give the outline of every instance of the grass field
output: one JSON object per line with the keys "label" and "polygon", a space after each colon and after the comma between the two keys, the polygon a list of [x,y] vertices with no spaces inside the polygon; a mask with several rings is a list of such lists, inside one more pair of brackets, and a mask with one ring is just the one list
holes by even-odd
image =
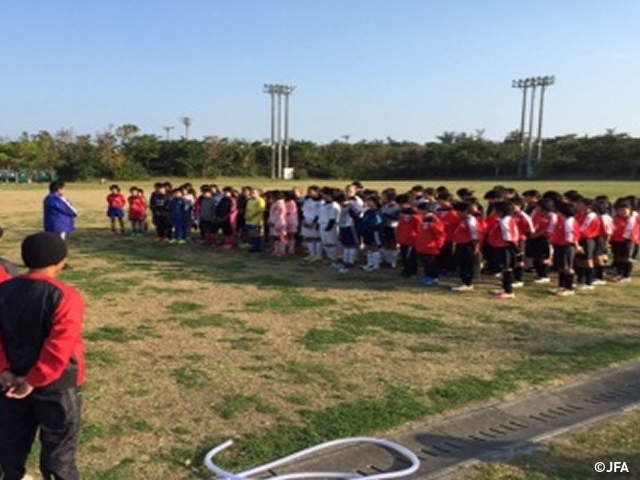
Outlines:
{"label": "grass field", "polygon": [[[519,459],[511,463],[499,463],[481,468],[477,473],[470,474],[466,480],[598,480],[604,478],[640,478],[640,412],[636,411],[622,418],[614,421],[604,426],[558,441],[542,452]],[[596,462],[604,462],[608,469],[610,462],[625,462],[628,472],[622,473],[622,466],[620,466],[617,473],[598,473],[595,469]]]}
{"label": "grass field", "polygon": [[[367,433],[379,434],[445,411],[495,397],[508,397],[527,389],[549,387],[612,364],[640,358],[639,291],[635,284],[603,286],[597,292],[563,299],[549,296],[543,286],[528,286],[512,301],[496,304],[487,293],[498,284],[495,278],[482,278],[476,291],[458,296],[444,289],[424,290],[413,280],[400,279],[395,271],[337,273],[326,267],[304,264],[298,259],[281,260],[196,245],[175,246],[155,244],[152,238],[111,238],[104,209],[107,185],[69,184],[66,194],[82,212],[77,232],[72,235],[70,261],[75,267],[62,278],[84,291],[88,306],[85,331],[89,367],[80,460],[85,477],[90,480],[209,478],[200,467],[203,451],[229,437],[238,440],[224,461],[228,468],[257,464],[324,439]],[[7,232],[1,255],[18,260],[20,239],[41,227],[41,203],[46,186],[2,186],[4,210],[0,220]],[[639,182],[597,183],[519,184],[515,187],[565,190],[573,187],[590,195],[604,193],[614,196],[640,193]],[[218,185],[280,187],[293,185],[254,179],[220,179]],[[492,184],[475,182],[443,182],[453,188],[467,186],[483,193]],[[483,479],[509,478],[485,471]],[[418,181],[393,183],[399,188],[410,187]],[[150,192],[150,182],[140,184]],[[367,185],[387,187],[379,182]]]}

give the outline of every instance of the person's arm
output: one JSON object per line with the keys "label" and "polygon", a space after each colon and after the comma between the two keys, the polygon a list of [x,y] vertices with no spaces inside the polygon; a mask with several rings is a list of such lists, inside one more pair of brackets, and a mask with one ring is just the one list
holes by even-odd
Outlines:
{"label": "person's arm", "polygon": [[69,363],[81,337],[82,323],[84,315],[84,302],[79,293],[72,290],[65,292],[63,298],[55,313],[49,337],[45,341],[36,364],[26,375],[26,382],[33,387],[43,387],[52,383],[60,378]]}
{"label": "person's arm", "polygon": [[58,195],[55,199],[52,206],[57,210],[63,214],[67,216],[74,217],[78,217],[78,212],[76,208],[65,198]]}

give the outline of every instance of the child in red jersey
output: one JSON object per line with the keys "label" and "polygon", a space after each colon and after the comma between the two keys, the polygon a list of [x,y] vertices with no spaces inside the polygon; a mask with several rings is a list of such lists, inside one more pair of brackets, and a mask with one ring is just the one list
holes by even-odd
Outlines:
{"label": "child in red jersey", "polygon": [[525,205],[523,200],[519,198],[514,198],[512,201],[514,208],[513,216],[517,225],[519,233],[519,238],[517,243],[516,260],[514,271],[514,279],[513,288],[524,287],[525,255],[525,249],[526,243],[533,233],[534,227],[530,216],[524,211]]}
{"label": "child in red jersey", "polygon": [[453,242],[452,240],[453,230],[458,221],[457,214],[453,207],[452,203],[453,199],[449,192],[442,188],[437,197],[438,206],[434,213],[443,222],[445,229],[445,243],[442,248],[439,260],[440,267],[445,274],[452,274],[455,270],[455,262],[453,254]]}
{"label": "child in red jersey", "polygon": [[506,201],[501,201],[493,204],[493,211],[499,220],[493,223],[488,227],[487,242],[491,247],[495,265],[499,267],[502,273],[502,289],[493,292],[496,299],[510,299],[515,297],[513,290],[514,277],[514,273],[517,251],[517,243],[520,237],[516,220],[512,217],[513,209],[513,203]]}
{"label": "child in red jersey", "polygon": [[457,269],[460,276],[461,284],[450,288],[454,291],[463,292],[473,290],[472,284],[475,273],[476,258],[479,253],[479,248],[480,236],[476,218],[472,213],[471,202],[465,201],[456,204],[454,207],[457,213],[459,219],[453,232],[454,254]]}
{"label": "child in red jersey", "polygon": [[549,274],[549,270],[551,263],[551,245],[549,239],[556,227],[558,219],[555,210],[555,203],[551,198],[543,197],[537,203],[532,218],[533,227],[534,227],[533,233],[526,245],[527,253],[533,260],[533,264],[536,274],[532,282],[541,284],[550,282]]}
{"label": "child in red jersey", "polygon": [[595,280],[595,264],[596,242],[599,235],[602,229],[602,221],[599,215],[593,211],[592,207],[595,200],[588,198],[580,197],[576,202],[576,220],[579,226],[580,232],[580,236],[579,245],[576,257],[576,265],[577,283],[576,288],[579,290],[592,290],[594,287],[593,283]]}
{"label": "child in red jersey", "polygon": [[613,218],[613,230],[610,240],[611,248],[614,259],[613,264],[616,274],[612,281],[623,282],[629,282],[633,265],[632,260],[632,256],[634,245],[638,243],[639,237],[638,213],[633,211],[631,203],[626,199],[621,198],[614,203],[615,215]]}
{"label": "child in red jersey", "polygon": [[132,232],[131,236],[142,236],[144,233],[144,227],[147,215],[147,204],[145,199],[137,187],[132,187],[130,190],[130,195],[128,199],[129,209],[129,218],[132,228]]}
{"label": "child in red jersey", "polygon": [[112,235],[116,233],[116,223],[119,225],[120,233],[124,235],[125,231],[124,220],[124,208],[127,203],[126,197],[122,194],[119,186],[114,184],[109,187],[110,193],[106,199],[108,206],[107,215],[110,220],[110,227]]}
{"label": "child in red jersey", "polygon": [[550,238],[550,241],[553,247],[553,264],[559,275],[558,280],[558,288],[551,289],[550,292],[559,296],[567,296],[575,294],[574,285],[574,281],[575,273],[573,268],[580,235],[579,226],[575,219],[575,205],[563,202],[557,205],[558,215],[558,222],[556,228]]}
{"label": "child in red jersey", "polygon": [[418,226],[423,219],[422,215],[417,215],[417,211],[413,204],[409,195],[399,195],[396,200],[401,209],[399,215],[398,224],[395,235],[400,249],[400,257],[403,268],[400,276],[407,278],[417,274],[417,266],[415,248],[415,242]]}
{"label": "child in red jersey", "polygon": [[610,202],[607,198],[601,197],[595,201],[592,207],[593,211],[597,214],[600,220],[600,229],[595,240],[594,263],[595,278],[593,282],[594,286],[599,285],[603,285],[607,283],[605,279],[605,270],[608,260],[608,255],[609,241],[610,237],[613,232],[613,220],[610,214],[611,210]]}
{"label": "child in red jersey", "polygon": [[418,225],[415,240],[416,255],[424,270],[424,276],[419,279],[421,285],[429,287],[439,285],[439,273],[440,269],[439,260],[442,249],[446,241],[445,225],[439,217],[434,214],[434,204],[425,202],[418,204],[418,214],[421,221]]}

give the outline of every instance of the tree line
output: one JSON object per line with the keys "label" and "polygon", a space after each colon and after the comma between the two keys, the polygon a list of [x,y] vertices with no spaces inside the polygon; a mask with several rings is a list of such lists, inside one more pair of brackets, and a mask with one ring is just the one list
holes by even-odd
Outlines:
{"label": "tree line", "polygon": [[[94,135],[77,135],[66,129],[52,134],[46,131],[23,135],[17,140],[0,140],[0,169],[16,172],[55,171],[58,176],[70,181],[97,178],[133,180],[155,177],[269,176],[271,169],[271,147],[265,142],[213,137],[190,139],[166,140],[155,135],[143,134],[136,125],[126,124],[116,128],[108,128]],[[325,144],[301,140],[290,142],[290,163],[299,178],[351,178],[384,179],[439,178],[516,178],[522,173],[521,164],[522,155],[519,132],[512,132],[502,141],[485,140],[482,129],[473,133],[443,132],[434,142],[418,143],[391,139],[349,142],[348,137]],[[566,135],[543,140],[543,159],[536,169],[539,178],[635,179],[640,177],[640,139],[608,129],[604,134],[596,136]]]}

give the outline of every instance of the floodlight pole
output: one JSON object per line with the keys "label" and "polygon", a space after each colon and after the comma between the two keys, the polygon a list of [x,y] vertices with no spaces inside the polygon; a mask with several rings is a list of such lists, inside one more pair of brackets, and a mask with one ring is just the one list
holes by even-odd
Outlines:
{"label": "floodlight pole", "polygon": [[533,168],[532,158],[533,150],[533,130],[535,103],[535,98],[536,92],[537,82],[533,81],[531,87],[531,93],[530,112],[528,135],[528,147],[526,163],[526,179],[533,179],[535,174]]}
{"label": "floodlight pole", "polygon": [[166,134],[166,140],[169,141],[170,141],[170,134],[171,130],[175,128],[176,127],[170,126],[164,126],[163,129],[165,130]]}
{"label": "floodlight pole", "polygon": [[520,156],[518,162],[517,174],[518,178],[523,178],[523,173],[525,157],[525,126],[527,102],[527,90],[530,84],[529,79],[512,80],[512,87],[522,89],[522,96],[521,119],[519,135]]}
{"label": "floodlight pole", "polygon": [[284,129],[284,148],[285,152],[284,165],[287,170],[290,166],[289,146],[289,97],[295,88],[295,86],[283,86],[283,93],[285,97]]}
{"label": "floodlight pole", "polygon": [[542,156],[542,129],[543,121],[544,101],[545,91],[547,86],[552,86],[555,82],[555,76],[546,76],[542,78],[540,83],[541,87],[540,103],[539,112],[538,127],[537,138],[537,152],[536,167],[539,168],[541,164]]}
{"label": "floodlight pole", "polygon": [[189,117],[182,117],[181,120],[184,125],[185,129],[185,140],[188,140],[189,138],[189,130],[190,126],[192,123],[192,119]]}
{"label": "floodlight pole", "polygon": [[271,147],[272,151],[271,160],[271,179],[283,178],[283,141],[282,132],[283,128],[282,103],[282,97],[285,96],[284,127],[284,148],[285,156],[284,167],[289,168],[289,96],[296,87],[279,84],[264,84],[263,91],[271,95]]}
{"label": "floodlight pole", "polygon": [[276,106],[275,97],[277,89],[275,85],[268,84],[264,84],[263,90],[265,94],[266,93],[270,94],[271,100],[271,137],[270,141],[271,153],[271,178],[274,179],[276,178],[276,149],[275,138]]}
{"label": "floodlight pole", "polygon": [[283,176],[283,156],[282,133],[282,86],[278,86],[277,97],[278,106],[277,107],[277,132],[276,134],[277,138],[277,178],[281,179]]}

